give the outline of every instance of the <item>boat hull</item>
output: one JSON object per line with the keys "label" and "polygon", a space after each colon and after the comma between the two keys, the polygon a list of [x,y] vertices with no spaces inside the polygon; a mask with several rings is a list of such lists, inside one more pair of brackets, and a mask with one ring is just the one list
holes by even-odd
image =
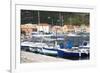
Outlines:
{"label": "boat hull", "polygon": [[42,48],[42,52],[40,53],[47,55],[57,56],[58,52],[57,49],[51,48]]}
{"label": "boat hull", "polygon": [[29,51],[29,46],[21,46],[21,50],[28,51]]}
{"label": "boat hull", "polygon": [[70,52],[66,52],[61,50],[58,50],[58,56],[64,58],[70,58],[74,59],[77,58],[75,59],[79,58],[79,53]]}
{"label": "boat hull", "polygon": [[72,59],[73,60],[82,59],[89,58],[89,54],[77,52],[72,52],[74,51],[70,52],[67,52],[62,50],[58,50],[58,56],[64,58]]}

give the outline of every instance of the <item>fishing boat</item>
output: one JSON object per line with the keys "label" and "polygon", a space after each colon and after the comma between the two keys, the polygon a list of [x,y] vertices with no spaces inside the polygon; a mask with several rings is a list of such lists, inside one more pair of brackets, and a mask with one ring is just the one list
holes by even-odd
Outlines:
{"label": "fishing boat", "polygon": [[47,55],[57,56],[58,52],[57,48],[58,50],[59,46],[59,44],[58,46],[56,41],[55,40],[57,39],[53,39],[49,37],[45,37],[47,38],[44,38],[45,42],[48,46],[43,46],[42,49],[40,53]]}
{"label": "fishing boat", "polygon": [[[32,33],[32,36],[34,40],[32,41],[37,42],[37,41],[40,42],[37,44],[37,47],[38,47],[37,52],[41,53],[41,54],[45,54],[45,55],[54,55],[55,56],[57,55],[58,51],[57,50],[58,47],[56,47],[54,43],[55,43],[56,40],[54,33],[51,33],[51,32],[45,33],[45,32],[34,32]],[[41,43],[39,44],[39,43]],[[37,40],[36,40],[37,39]],[[52,44],[52,45],[51,44]]]}
{"label": "fishing boat", "polygon": [[26,42],[21,42],[21,49],[27,51],[37,52],[41,52],[41,50],[43,47],[47,47],[47,44],[45,43],[38,42],[34,42],[24,41]]}
{"label": "fishing boat", "polygon": [[25,41],[23,42],[21,42],[21,50],[30,51],[30,48],[32,48],[34,43],[33,42]]}
{"label": "fishing boat", "polygon": [[[68,34],[67,38],[66,42],[67,41],[64,47],[58,50],[58,55],[59,57],[68,58],[75,59],[79,59],[79,58],[84,56],[85,57],[89,55],[89,50],[90,46],[89,48],[89,42],[87,42],[83,40],[87,40],[85,39],[89,37],[85,36],[82,36],[75,33],[73,33],[75,34],[71,33],[69,34]],[[82,42],[82,41],[84,41],[83,44]],[[80,45],[81,43],[82,43],[82,45]],[[76,45],[77,43],[77,47]]]}
{"label": "fishing boat", "polygon": [[45,47],[42,49],[42,53],[46,55],[57,56],[58,52],[57,48],[53,48],[47,47],[49,48]]}
{"label": "fishing boat", "polygon": [[89,44],[86,44],[88,45],[77,47],[73,47],[70,49],[59,49],[58,52],[58,56],[60,57],[67,58],[76,59],[89,57],[90,52],[89,54],[89,47],[90,49]]}

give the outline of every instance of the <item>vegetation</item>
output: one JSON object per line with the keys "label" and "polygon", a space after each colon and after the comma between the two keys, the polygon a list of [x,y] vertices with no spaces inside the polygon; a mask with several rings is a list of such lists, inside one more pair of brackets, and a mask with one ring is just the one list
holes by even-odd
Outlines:
{"label": "vegetation", "polygon": [[[31,23],[34,24],[38,24],[38,23],[40,19],[40,23],[47,23],[51,25],[66,25],[64,24],[68,25],[66,24],[71,25],[83,25],[81,24],[89,25],[89,15],[90,17],[89,13],[85,13],[71,12],[61,12],[47,11],[41,11],[27,10],[21,10],[21,24]],[[39,15],[38,13],[39,11]]]}

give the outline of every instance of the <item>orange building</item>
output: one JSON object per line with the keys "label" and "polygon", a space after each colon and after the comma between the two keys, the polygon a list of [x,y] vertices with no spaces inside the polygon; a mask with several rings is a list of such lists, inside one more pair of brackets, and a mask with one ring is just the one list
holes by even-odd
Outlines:
{"label": "orange building", "polygon": [[62,33],[62,28],[63,27],[59,26],[56,25],[52,27],[51,30],[53,32]]}
{"label": "orange building", "polygon": [[22,35],[24,31],[24,35],[29,36],[31,37],[31,33],[34,31],[37,31],[36,25],[37,26],[36,24],[32,25],[34,24],[24,24],[20,26],[21,30],[21,33]]}
{"label": "orange building", "polygon": [[48,24],[44,23],[42,24],[23,24],[20,26],[21,30],[21,32],[24,32],[26,36],[27,35],[31,35],[32,32],[42,31],[47,32],[49,32],[50,28],[49,30],[50,26]]}

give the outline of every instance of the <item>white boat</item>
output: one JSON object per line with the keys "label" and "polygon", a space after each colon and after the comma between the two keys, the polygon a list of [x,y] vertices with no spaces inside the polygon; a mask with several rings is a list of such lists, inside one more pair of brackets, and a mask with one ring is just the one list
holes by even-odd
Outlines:
{"label": "white boat", "polygon": [[33,46],[34,43],[33,42],[23,41],[25,42],[21,42],[21,49],[26,51],[30,51],[30,50]]}
{"label": "white boat", "polygon": [[55,55],[55,57],[58,53],[57,48],[49,48],[51,47],[47,48],[47,46],[45,49],[45,46],[42,50],[43,55],[44,54],[51,55]]}
{"label": "white boat", "polygon": [[83,55],[89,55],[90,51],[90,46],[89,41],[84,41],[82,45],[78,47],[80,48],[79,49]]}
{"label": "white boat", "polygon": [[38,52],[38,49],[40,49],[44,47],[47,47],[46,43],[36,42],[32,42],[24,41],[26,42],[21,42],[21,46],[22,50],[26,50],[36,52]]}
{"label": "white boat", "polygon": [[43,53],[44,54],[57,56],[58,54],[58,49],[61,47],[58,45],[54,45],[56,46],[53,46],[49,47],[51,46],[47,47],[43,47],[42,51]]}
{"label": "white boat", "polygon": [[49,46],[45,43],[37,42],[29,42],[25,41],[27,42],[21,42],[21,46],[22,50],[30,51],[35,52],[41,53],[44,54],[53,55],[57,55],[58,51],[57,53],[57,47]]}
{"label": "white boat", "polygon": [[68,33],[67,36],[71,36],[75,37],[76,36],[80,36],[76,34],[78,33]]}
{"label": "white boat", "polygon": [[38,37],[36,38],[43,37],[49,37],[55,35],[53,33],[47,32],[49,33],[41,32],[32,32],[32,37]]}
{"label": "white boat", "polygon": [[[41,39],[39,40],[41,41],[38,41],[42,43],[37,43],[37,48],[38,46],[37,52],[44,54],[57,55],[57,48],[54,48],[56,47],[52,45],[52,46],[47,43],[50,42],[55,42],[57,40],[55,39],[57,38],[52,38],[52,35],[54,37],[54,33],[48,32],[49,33],[41,32],[32,32],[32,36],[35,41],[36,39],[34,38],[39,38],[37,40]],[[45,41],[45,43],[42,42]]]}

